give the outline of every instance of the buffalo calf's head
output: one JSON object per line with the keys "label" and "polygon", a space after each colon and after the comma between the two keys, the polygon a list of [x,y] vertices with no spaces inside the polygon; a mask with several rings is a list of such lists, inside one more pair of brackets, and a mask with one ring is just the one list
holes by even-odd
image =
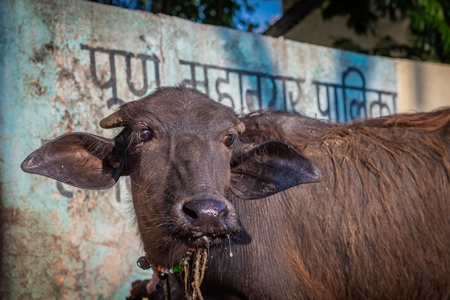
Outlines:
{"label": "buffalo calf's head", "polygon": [[237,196],[236,201],[263,198],[298,184],[321,180],[320,172],[314,164],[288,145],[278,141],[267,141],[258,145],[243,145],[239,136],[246,129],[231,109],[216,102],[196,90],[182,86],[159,89],[145,98],[125,104],[116,112],[99,123],[104,128],[123,127],[122,131],[112,140],[85,133],[72,133],[64,135],[44,145],[29,156],[22,164],[23,171],[44,175],[77,187],[89,189],[104,189],[113,186],[120,176],[130,176],[133,203],[139,229],[144,246],[150,260],[160,265],[170,266],[179,262],[187,247],[215,245],[240,230],[238,214],[230,201],[232,192]]}

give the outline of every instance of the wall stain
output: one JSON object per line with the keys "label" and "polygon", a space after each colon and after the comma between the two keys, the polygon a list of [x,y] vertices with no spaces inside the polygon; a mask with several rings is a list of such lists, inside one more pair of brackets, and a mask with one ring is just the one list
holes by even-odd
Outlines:
{"label": "wall stain", "polygon": [[44,63],[44,62],[48,56],[52,56],[54,52],[58,50],[60,48],[54,44],[53,41],[51,41],[47,43],[42,45],[39,49],[33,48],[33,56],[29,58],[33,63],[37,64],[38,63]]}

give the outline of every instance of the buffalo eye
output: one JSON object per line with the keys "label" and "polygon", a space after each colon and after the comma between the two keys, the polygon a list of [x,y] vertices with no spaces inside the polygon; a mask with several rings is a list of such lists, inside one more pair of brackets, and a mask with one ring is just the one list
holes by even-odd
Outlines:
{"label": "buffalo eye", "polygon": [[231,134],[226,135],[223,139],[223,144],[229,148],[231,148],[233,145],[235,140],[235,136]]}
{"label": "buffalo eye", "polygon": [[142,143],[151,140],[153,137],[152,132],[148,129],[140,129],[137,135],[138,141]]}

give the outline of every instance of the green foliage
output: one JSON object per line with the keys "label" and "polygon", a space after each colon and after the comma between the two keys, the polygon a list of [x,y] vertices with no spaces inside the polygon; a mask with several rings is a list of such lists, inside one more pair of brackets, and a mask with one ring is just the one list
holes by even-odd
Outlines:
{"label": "green foliage", "polygon": [[238,27],[247,29],[256,27],[244,14],[237,14],[241,11],[251,14],[255,8],[255,4],[250,0],[90,0],[90,1],[118,6],[131,9],[136,9],[156,13],[160,13],[187,19],[195,22],[234,28]]}
{"label": "green foliage", "polygon": [[341,38],[335,39],[334,45],[341,49],[355,51],[372,54],[406,58],[450,63],[450,0],[361,0],[357,1],[353,0],[328,0],[322,11],[322,15],[324,19],[329,19],[335,16],[349,16],[347,25],[359,34],[376,34],[376,26],[377,22],[380,17],[388,17],[392,20],[409,19],[409,29],[415,38],[410,45],[402,45],[397,43],[390,37],[383,37],[379,39],[377,45],[372,49],[363,49],[351,41]]}
{"label": "green foliage", "polygon": [[378,17],[373,11],[369,9],[372,0],[332,0],[327,2],[327,4],[322,11],[322,15],[325,20],[331,19],[333,17],[338,15],[340,16],[344,16],[348,15],[349,17],[347,22],[347,26],[355,30],[356,33],[361,34],[366,34],[369,30],[372,31],[374,30],[374,24],[376,24]]}

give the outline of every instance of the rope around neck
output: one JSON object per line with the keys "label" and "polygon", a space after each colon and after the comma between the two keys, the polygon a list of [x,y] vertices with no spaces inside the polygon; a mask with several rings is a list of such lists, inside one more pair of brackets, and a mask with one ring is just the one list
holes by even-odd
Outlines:
{"label": "rope around neck", "polygon": [[[198,252],[192,248],[188,248],[183,258],[181,259],[179,264],[171,268],[163,268],[161,265],[155,266],[150,263],[147,255],[140,257],[137,261],[137,266],[143,269],[148,269],[152,268],[154,272],[157,272],[159,279],[166,280],[165,287],[166,300],[170,300],[170,285],[167,276],[171,274],[181,273],[180,274],[184,287],[184,293],[187,300],[202,300],[204,299],[201,292],[200,287],[203,280],[206,267],[208,252],[207,248],[200,248]],[[192,257],[195,252],[195,257],[192,262]],[[192,264],[192,271],[190,271],[190,267]]]}

